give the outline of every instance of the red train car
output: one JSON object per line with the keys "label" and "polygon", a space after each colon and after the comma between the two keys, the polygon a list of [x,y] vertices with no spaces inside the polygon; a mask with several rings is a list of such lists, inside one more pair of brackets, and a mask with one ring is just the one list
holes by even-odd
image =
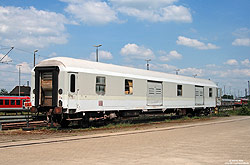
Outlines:
{"label": "red train car", "polygon": [[28,96],[0,96],[0,110],[11,110],[20,109],[24,109],[30,105],[30,97]]}
{"label": "red train car", "polygon": [[236,99],[234,105],[237,106],[248,105],[248,99],[238,99],[237,101]]}

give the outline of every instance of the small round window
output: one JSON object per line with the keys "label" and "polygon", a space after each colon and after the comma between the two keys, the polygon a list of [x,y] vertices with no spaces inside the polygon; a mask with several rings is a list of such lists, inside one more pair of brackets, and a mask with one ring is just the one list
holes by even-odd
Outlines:
{"label": "small round window", "polygon": [[63,90],[61,89],[59,89],[59,94],[62,94],[63,92]]}

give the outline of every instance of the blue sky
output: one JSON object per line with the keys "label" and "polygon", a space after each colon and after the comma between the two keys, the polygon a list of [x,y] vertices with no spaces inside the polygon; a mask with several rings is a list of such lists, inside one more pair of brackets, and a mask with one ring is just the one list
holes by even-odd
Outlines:
{"label": "blue sky", "polygon": [[95,60],[95,49],[92,45],[103,44],[99,51],[101,62],[110,63],[145,69],[146,65],[145,59],[152,59],[149,69],[174,74],[176,69],[180,69],[179,74],[190,76],[197,74],[198,78],[210,79],[218,84],[227,94],[244,95],[247,83],[250,79],[250,0],[140,0],[45,0],[41,1],[35,0],[0,0],[0,57],[6,54],[13,45],[14,49],[0,62],[0,74],[1,78],[0,87],[10,90],[18,83],[18,69],[17,64],[21,64],[22,80],[21,84],[25,84],[30,78],[30,71],[33,65],[33,52],[38,48],[37,61],[56,56],[63,56],[91,60]]}

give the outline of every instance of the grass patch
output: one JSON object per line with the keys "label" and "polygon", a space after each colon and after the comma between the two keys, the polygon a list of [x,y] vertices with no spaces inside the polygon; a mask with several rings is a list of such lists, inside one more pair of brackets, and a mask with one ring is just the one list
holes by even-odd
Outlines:
{"label": "grass patch", "polygon": [[[227,117],[232,116],[229,114],[232,114],[228,111],[219,111],[219,113],[214,113],[210,115],[213,117]],[[231,111],[231,110],[230,109],[230,111]]]}
{"label": "grass patch", "polygon": [[171,119],[167,119],[163,122],[167,122],[168,123],[172,121]]}
{"label": "grass patch", "polygon": [[170,122],[186,121],[199,120],[204,119],[208,119],[212,116],[192,116],[194,117],[182,116],[184,117],[173,119],[167,119],[163,122],[169,123]]}
{"label": "grass patch", "polygon": [[240,115],[249,116],[250,114],[250,109],[248,107],[244,106],[242,106],[242,107],[239,111],[238,109],[238,113],[237,111],[238,115]]}
{"label": "grass patch", "polygon": [[117,124],[111,123],[107,125],[102,127],[103,128],[119,128],[126,127],[130,127],[135,124],[125,123],[119,123]]}
{"label": "grass patch", "polygon": [[250,108],[247,107],[247,106],[243,106],[234,110],[221,111],[220,110],[218,114],[213,114],[213,116],[221,117],[232,116],[236,116],[238,115],[243,116],[241,115],[246,116],[250,116]]}
{"label": "grass patch", "polygon": [[[180,120],[190,120],[191,118],[187,116],[185,116],[179,119]],[[177,118],[177,120],[178,120],[178,119]]]}
{"label": "grass patch", "polygon": [[201,119],[205,117],[202,116],[195,116],[190,119]]}

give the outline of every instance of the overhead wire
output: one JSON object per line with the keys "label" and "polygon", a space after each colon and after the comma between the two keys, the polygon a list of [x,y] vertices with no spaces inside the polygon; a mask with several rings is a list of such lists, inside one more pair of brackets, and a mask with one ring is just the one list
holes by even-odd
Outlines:
{"label": "overhead wire", "polygon": [[[16,47],[12,48],[14,46],[9,46],[1,45],[0,43],[0,52],[3,52],[9,49],[14,49],[14,53],[9,51],[7,55],[4,56],[5,53],[0,53],[4,55],[1,57],[0,58],[3,61],[0,61],[0,67],[1,65],[2,64],[15,66],[23,62],[27,62],[28,61],[28,57],[32,57],[32,56],[34,52],[20,48]],[[13,70],[15,70],[14,67],[11,67],[11,69],[7,68],[8,69],[1,68],[0,71],[0,75],[4,76],[5,78],[7,75],[11,75],[11,77],[18,74],[20,72],[16,71]],[[17,80],[13,80],[8,81],[7,79],[1,78],[2,79],[0,82],[0,86],[8,88],[16,86],[18,82]],[[23,73],[21,68],[21,73],[25,78],[21,82],[21,84],[26,84],[25,82],[27,78],[27,76],[29,76],[32,74],[30,73]],[[19,53],[15,51],[20,51],[30,55],[29,56],[25,56],[22,52],[21,56],[17,56],[15,55]],[[13,61],[5,61],[6,57],[9,57],[10,59],[10,55],[12,60]],[[39,57],[40,56],[47,58],[50,56],[44,56],[39,54],[35,54]],[[28,62],[29,66],[31,63],[32,62]],[[3,74],[6,73],[6,75]]]}
{"label": "overhead wire", "polygon": [[[16,49],[23,52],[28,53],[33,55],[35,53],[33,52],[22,49],[18,48],[14,48]],[[38,55],[42,57],[51,57],[49,56],[41,55],[40,53],[36,53],[36,55]]]}
{"label": "overhead wire", "polygon": [[10,48],[0,48],[0,50],[3,50],[8,49]]}
{"label": "overhead wire", "polygon": [[[34,53],[34,52],[20,48],[16,47],[14,47],[15,49],[16,50],[24,52],[28,54],[29,54],[33,55]],[[43,57],[49,58],[50,56],[43,55],[39,53],[36,53],[36,55]],[[12,48],[13,46],[12,47],[8,46],[0,45],[0,47],[6,47],[4,49]],[[0,48],[0,50],[1,50],[1,49]]]}
{"label": "overhead wire", "polygon": [[[20,51],[26,53],[30,55],[33,55],[34,53],[34,52],[27,50],[21,48],[15,47],[15,50]],[[11,61],[6,61],[8,62],[2,61],[0,61],[0,63],[11,65],[18,65],[18,63],[14,63]],[[37,55],[39,60],[40,57],[48,58],[51,56],[46,56],[39,53],[36,53],[36,57]],[[5,47],[1,49],[8,49],[13,47],[2,45],[0,45],[0,47]],[[14,61],[19,62],[23,62],[23,60],[18,60],[16,57]]]}
{"label": "overhead wire", "polygon": [[11,48],[12,46],[1,45],[0,43],[0,47],[2,47]]}
{"label": "overhead wire", "polygon": [[3,85],[6,86],[10,87],[11,86],[12,87],[14,85]]}
{"label": "overhead wire", "polygon": [[12,63],[8,62],[0,62],[0,63],[10,65],[14,65],[14,66],[18,65],[18,63],[14,63],[10,62]]}
{"label": "overhead wire", "polygon": [[[0,83],[5,82],[10,82],[9,80],[1,80],[1,82]],[[11,80],[11,82],[16,82],[20,82],[17,80]]]}
{"label": "overhead wire", "polygon": [[[12,71],[0,70],[1,71],[11,73],[20,73],[18,72]],[[32,73],[21,73],[23,74],[30,75]]]}
{"label": "overhead wire", "polygon": [[11,81],[7,82],[0,82],[0,84],[5,84],[6,83],[10,85],[11,84],[15,84],[19,82],[17,81]]}
{"label": "overhead wire", "polygon": [[12,48],[0,59],[0,63],[14,48],[15,47],[10,47]]}

